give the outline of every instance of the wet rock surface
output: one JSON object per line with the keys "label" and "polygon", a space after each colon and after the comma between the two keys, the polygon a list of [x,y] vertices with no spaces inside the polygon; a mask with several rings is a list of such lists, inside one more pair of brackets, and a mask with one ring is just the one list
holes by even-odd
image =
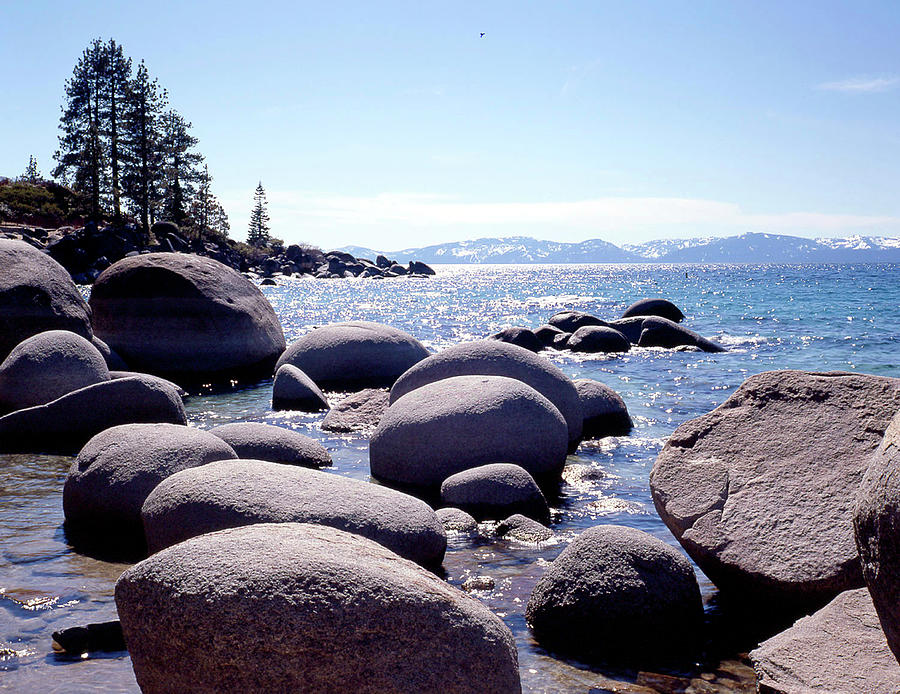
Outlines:
{"label": "wet rock surface", "polygon": [[371,435],[389,406],[389,391],[385,389],[365,389],[355,393],[349,394],[333,406],[325,416],[321,424],[323,430],[338,433],[356,432]]}

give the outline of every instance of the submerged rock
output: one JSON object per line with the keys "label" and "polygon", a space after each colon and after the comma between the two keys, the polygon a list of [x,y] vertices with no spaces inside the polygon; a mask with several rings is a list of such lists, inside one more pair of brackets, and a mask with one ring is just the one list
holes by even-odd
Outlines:
{"label": "submerged rock", "polygon": [[568,442],[566,422],[550,401],[522,381],[502,376],[454,376],[423,385],[395,400],[383,416],[370,441],[369,455],[372,476],[400,485],[436,490],[445,479],[455,473],[499,460],[515,461],[541,482],[557,479],[565,461]]}
{"label": "submerged rock", "polygon": [[577,329],[568,340],[566,346],[573,351],[590,353],[605,352],[625,352],[630,350],[631,344],[623,334],[612,328],[604,326],[586,326]]}
{"label": "submerged rock", "polygon": [[900,470],[900,414],[896,414],[885,432],[882,442],[872,457],[857,494],[854,509],[854,528],[864,578],[867,584],[889,645],[895,656],[900,660],[900,554],[900,528],[897,523],[900,516],[900,480],[897,475]]}
{"label": "submerged rock", "polygon": [[249,378],[271,373],[272,365],[286,347],[281,326],[271,306],[257,287],[234,270],[212,259],[181,253],[152,253],[123,259],[106,269],[95,282],[90,298],[95,332],[133,368],[175,380],[193,383],[222,379]]}
{"label": "submerged rock", "polygon": [[340,433],[356,432],[363,433],[371,433],[375,428],[389,405],[389,395],[387,389],[366,389],[356,393],[352,393],[332,407],[325,416],[321,424],[322,430]]}
{"label": "submerged rock", "polygon": [[159,483],[171,475],[186,468],[224,459],[236,459],[237,455],[229,445],[211,433],[188,427],[169,424],[131,424],[110,428],[95,436],[84,446],[70,468],[63,490],[63,507],[68,532],[80,539],[78,543],[130,554],[140,554],[144,548],[144,535],[140,509],[147,497]]}
{"label": "submerged rock", "polygon": [[17,240],[0,239],[0,360],[4,359],[14,347],[32,335],[50,330],[65,330],[73,332],[90,341],[92,334],[90,310],[65,269],[49,256],[25,242]]}
{"label": "submerged rock", "polygon": [[369,540],[334,528],[305,524],[257,524],[200,536],[158,553],[126,571],[116,585],[116,603],[138,683],[143,692],[290,692],[452,692],[462,694],[515,694],[520,691],[516,646],[508,627],[484,605],[411,562]]}
{"label": "submerged rock", "polygon": [[440,566],[446,547],[446,538],[442,525],[432,509],[421,500],[388,488],[332,474],[256,460],[218,462],[184,470],[171,476],[154,489],[144,504],[142,514],[148,545],[151,551],[156,551],[198,535],[226,528],[262,523],[297,522],[325,525],[361,535],[379,543],[401,556],[428,567]]}
{"label": "submerged rock", "polygon": [[135,423],[157,423],[186,424],[186,415],[181,398],[177,391],[164,380],[140,374],[134,374],[127,377],[114,379],[76,390],[46,404],[15,411],[0,418],[0,452],[17,452],[74,454],[93,436],[113,426]]}
{"label": "submerged rock", "polygon": [[623,526],[603,525],[587,529],[552,562],[536,585],[527,604],[526,617],[540,643],[552,649],[592,660],[615,657],[648,662],[690,652],[704,618],[699,588],[690,562],[677,550],[647,533]]}
{"label": "submerged rock", "polygon": [[435,513],[446,531],[467,534],[473,534],[478,532],[478,528],[477,521],[469,514],[462,510],[457,508],[448,507],[437,509]]}
{"label": "submerged rock", "polygon": [[290,346],[280,358],[276,368],[290,364],[300,369],[322,388],[347,389],[357,389],[363,387],[390,387],[400,375],[415,364],[428,356],[428,352],[420,342],[406,333],[390,326],[364,321],[355,321],[328,325],[312,330]]}
{"label": "submerged rock", "polygon": [[72,332],[60,330],[51,330],[27,338],[14,348],[0,365],[0,413],[44,404],[83,387],[110,380],[109,370],[100,352],[86,339]]}
{"label": "submerged rock", "polygon": [[598,381],[587,379],[578,379],[573,382],[581,400],[584,416],[583,434],[584,438],[601,438],[607,436],[627,435],[633,429],[633,423],[622,398],[610,387]]}
{"label": "submerged rock", "polygon": [[562,311],[552,315],[548,321],[549,325],[553,326],[567,333],[574,333],[577,329],[587,326],[608,326],[607,322],[589,314],[578,311]]}
{"label": "submerged rock", "polygon": [[673,303],[665,299],[656,298],[638,300],[629,306],[622,314],[622,318],[626,318],[638,316],[656,316],[664,318],[677,323],[683,320],[685,316],[681,310]]}
{"label": "submerged rock", "polygon": [[535,329],[534,334],[543,347],[558,349],[557,348],[555,340],[562,335],[568,334],[553,325],[546,324]]}
{"label": "submerged rock", "polygon": [[774,371],[751,376],[718,409],[679,426],[659,454],[650,476],[651,493],[661,518],[708,577],[722,590],[754,602],[794,612],[810,604],[820,604],[844,590],[862,586],[862,575],[852,528],[852,508],[861,479],[894,413],[900,408],[900,380],[861,374]]}
{"label": "submerged rock", "polygon": [[440,495],[443,504],[461,509],[479,520],[505,518],[514,513],[519,513],[543,522],[548,522],[550,516],[549,507],[543,494],[531,475],[522,466],[506,463],[494,463],[466,470],[450,476],[441,484]]}
{"label": "submerged rock", "polygon": [[522,514],[514,514],[497,524],[495,531],[498,536],[503,538],[531,544],[539,544],[553,538],[553,531],[537,521]]}
{"label": "submerged rock", "polygon": [[798,620],[792,627],[760,644],[750,655],[758,680],[759,691],[771,694],[795,694],[818,691],[836,694],[896,694],[900,689],[900,666],[889,649],[869,594],[864,588],[843,592],[816,613]]}
{"label": "submerged rock", "polygon": [[[453,346],[420,362],[403,374],[391,388],[390,402],[394,403],[399,398],[422,386],[455,376],[472,375],[502,376],[516,379],[530,386],[550,401],[559,411],[566,421],[570,443],[575,444],[581,437],[583,414],[577,391],[569,378],[557,367],[548,360],[525,349],[493,340],[481,340]],[[485,462],[497,462],[506,458],[496,458]]]}
{"label": "submerged rock", "polygon": [[706,352],[725,352],[725,348],[698,334],[665,318],[654,317],[644,319],[638,345],[642,347],[655,347],[674,348],[683,346],[694,347]]}
{"label": "submerged rock", "polygon": [[535,333],[528,329],[523,327],[507,327],[493,335],[489,338],[521,347],[533,352],[540,352],[545,346]]}
{"label": "submerged rock", "polygon": [[323,445],[314,439],[284,427],[252,422],[241,422],[214,427],[208,432],[224,440],[235,451],[239,458],[260,460],[313,468],[327,467],[332,464],[331,457]]}

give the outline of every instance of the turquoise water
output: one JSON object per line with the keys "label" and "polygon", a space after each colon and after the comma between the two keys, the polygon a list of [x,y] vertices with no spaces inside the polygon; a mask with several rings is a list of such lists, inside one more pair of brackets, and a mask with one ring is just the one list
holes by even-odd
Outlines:
{"label": "turquoise water", "polygon": [[[351,319],[385,322],[410,332],[433,350],[488,335],[506,325],[538,326],[558,310],[577,309],[611,320],[636,298],[663,296],[677,303],[686,315],[685,325],[728,347],[721,355],[639,348],[617,356],[542,352],[570,376],[602,380],[622,395],[636,424],[632,435],[584,443],[569,462],[591,465],[602,472],[601,479],[562,487],[553,525],[558,540],[539,548],[514,543],[453,540],[444,565],[449,582],[459,585],[469,576],[488,575],[495,579],[495,590],[475,593],[510,624],[518,643],[525,691],[583,691],[590,686],[604,690],[604,673],[552,657],[531,640],[522,615],[530,590],[546,565],[583,529],[601,522],[634,526],[676,544],[652,507],[647,480],[656,455],[671,432],[682,422],[716,407],[749,375],[770,369],[843,370],[900,376],[900,267],[893,265],[790,266],[502,265],[498,266],[437,266],[437,277],[389,281],[284,279],[279,286],[262,288],[280,316],[289,343],[316,325]],[[0,456],[0,650],[0,688],[18,691],[136,691],[126,654],[113,654],[72,663],[50,655],[50,634],[58,628],[115,618],[112,587],[123,566],[84,558],[67,547],[62,531],[61,490],[70,459],[46,456]],[[186,405],[192,425],[204,428],[232,421],[261,421],[289,427],[322,440],[335,459],[333,473],[368,479],[367,440],[357,435],[331,435],[319,430],[320,415],[271,412],[271,381],[230,393],[191,398]],[[705,598],[714,603],[715,588],[700,575]]]}

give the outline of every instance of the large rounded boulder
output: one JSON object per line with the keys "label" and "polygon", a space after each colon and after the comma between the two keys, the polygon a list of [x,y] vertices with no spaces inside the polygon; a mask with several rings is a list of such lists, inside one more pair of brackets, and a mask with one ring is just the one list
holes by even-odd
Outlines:
{"label": "large rounded boulder", "polygon": [[54,453],[73,455],[93,436],[114,426],[137,423],[155,423],[186,424],[186,415],[181,396],[174,385],[162,379],[144,374],[131,374],[85,387],[66,394],[48,403],[14,411],[0,418],[0,452]]}
{"label": "large rounded boulder", "polygon": [[57,262],[44,253],[23,241],[0,239],[0,360],[4,359],[13,348],[25,339],[38,333],[50,330],[68,330],[90,340],[92,335],[90,310],[75,286],[68,272]]}
{"label": "large rounded boulder", "polygon": [[558,312],[549,318],[548,324],[559,329],[564,332],[573,333],[579,328],[587,326],[607,326],[607,322],[595,316],[583,312],[569,310]]}
{"label": "large rounded boulder", "polygon": [[[454,376],[473,375],[503,376],[520,380],[533,388],[553,403],[565,419],[570,443],[575,444],[581,437],[583,414],[577,391],[569,378],[557,367],[546,359],[526,349],[502,342],[488,339],[455,345],[427,358],[410,369],[400,377],[391,389],[390,399],[391,403],[408,393],[425,385]],[[501,462],[503,458],[485,462]]]}
{"label": "large rounded boulder", "polygon": [[75,390],[98,383],[110,380],[110,373],[102,354],[90,341],[70,331],[54,330],[40,333],[26,339],[14,348],[0,365],[0,412],[16,410],[44,404]]}
{"label": "large rounded boulder", "polygon": [[315,468],[330,466],[332,462],[330,455],[323,445],[314,439],[287,428],[255,422],[238,422],[211,428],[209,432],[225,441],[237,454],[239,458],[259,460]]}
{"label": "large rounded boulder", "polygon": [[156,551],[194,536],[226,528],[260,523],[297,522],[321,524],[358,534],[380,543],[400,555],[425,566],[433,567],[441,565],[446,547],[446,537],[442,526],[434,512],[426,503],[414,497],[385,487],[324,472],[256,460],[220,461],[183,470],[160,482],[143,504],[142,516],[149,550]]}
{"label": "large rounded boulder", "polygon": [[613,328],[604,326],[584,326],[576,330],[567,341],[566,347],[574,352],[596,353],[625,352],[630,350],[631,344],[626,336]]}
{"label": "large rounded boulder", "polygon": [[221,439],[208,432],[188,427],[168,424],[129,424],[110,428],[93,437],[80,452],[70,468],[63,490],[63,506],[67,531],[78,544],[118,553],[134,555],[143,552],[144,538],[141,509],[147,497],[160,482],[178,471],[214,461],[238,458],[232,448]]}
{"label": "large rounded boulder", "polygon": [[308,524],[256,524],[200,536],[166,549],[125,571],[115,586],[116,604],[138,684],[145,694],[179,691],[207,694],[222,692],[358,692],[362,694],[438,692],[465,694],[515,694],[520,691],[516,646],[510,630],[487,607],[418,566],[370,540],[334,528]]}
{"label": "large rounded boulder", "polygon": [[286,347],[283,332],[275,312],[258,288],[234,270],[210,258],[178,253],[156,253],[135,256],[118,261],[104,271],[94,283],[90,299],[94,331],[134,369],[164,376],[178,382],[198,382],[270,375],[273,364]]}
{"label": "large rounded boulder", "polygon": [[396,400],[386,411],[371,438],[369,450],[371,471],[376,478],[403,486],[437,489],[447,477],[461,471],[499,461],[513,462],[524,468],[540,483],[557,479],[565,463],[568,441],[566,422],[553,404],[533,388],[519,380],[502,376],[471,376],[445,378],[419,387]]}
{"label": "large rounded boulder", "polygon": [[650,298],[639,300],[630,305],[622,314],[622,318],[628,318],[638,316],[655,316],[662,317],[677,323],[683,320],[685,316],[681,310],[672,302],[661,298]]}
{"label": "large rounded boulder", "polygon": [[442,483],[440,492],[441,504],[463,510],[479,520],[491,519],[501,520],[516,512],[543,522],[548,522],[550,518],[549,506],[543,494],[531,475],[520,466],[508,463],[495,463],[463,471],[450,476]]}
{"label": "large rounded boulder", "polygon": [[688,347],[693,347],[706,352],[722,352],[726,351],[724,347],[668,319],[654,316],[644,319],[641,325],[641,332],[637,344],[642,347],[661,347],[665,348]]}
{"label": "large rounded boulder", "polygon": [[617,656],[649,662],[682,652],[695,642],[704,616],[699,588],[691,563],[677,550],[645,532],[624,526],[602,525],[585,530],[552,562],[536,585],[527,604],[526,617],[540,643],[554,650],[593,660]]}
{"label": "large rounded boulder", "polygon": [[652,495],[659,515],[697,564],[723,592],[793,612],[811,604],[819,605],[842,591],[863,585],[852,521],[855,496],[871,458],[900,403],[900,379],[859,374],[774,371],[751,376],[718,409],[679,426],[660,453],[649,478]]}
{"label": "large rounded boulder", "polygon": [[854,510],[854,528],[864,578],[867,584],[889,645],[895,656],[900,660],[900,525],[898,521],[900,517],[900,414],[897,414],[886,431],[880,446],[872,457],[858,492]]}
{"label": "large rounded boulder", "polygon": [[402,373],[428,356],[428,352],[420,342],[405,332],[387,325],[363,321],[353,321],[328,325],[312,330],[290,346],[279,359],[276,370],[287,364],[298,367],[321,388],[340,390],[357,389],[364,387],[390,387]]}
{"label": "large rounded boulder", "polygon": [[633,423],[623,399],[612,388],[601,382],[589,379],[576,379],[574,384],[581,400],[584,413],[583,434],[585,438],[601,438],[607,436],[627,435],[633,429]]}

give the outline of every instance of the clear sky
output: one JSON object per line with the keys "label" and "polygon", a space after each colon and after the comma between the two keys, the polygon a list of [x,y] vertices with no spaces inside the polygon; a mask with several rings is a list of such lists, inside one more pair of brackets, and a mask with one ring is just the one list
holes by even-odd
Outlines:
{"label": "clear sky", "polygon": [[102,2],[98,0],[0,2],[0,174],[18,176],[34,153],[44,174],[51,170],[64,83],[91,38],[114,38],[169,91],[171,104],[191,122],[232,225],[231,237],[244,239],[256,182],[267,188],[274,236],[328,247],[355,244],[386,250],[482,236],[526,235],[562,241],[602,238],[617,244],[667,237],[724,235],[756,230],[805,236],[900,235],[900,3],[811,1],[511,2],[204,2],[156,0],[151,3]]}

